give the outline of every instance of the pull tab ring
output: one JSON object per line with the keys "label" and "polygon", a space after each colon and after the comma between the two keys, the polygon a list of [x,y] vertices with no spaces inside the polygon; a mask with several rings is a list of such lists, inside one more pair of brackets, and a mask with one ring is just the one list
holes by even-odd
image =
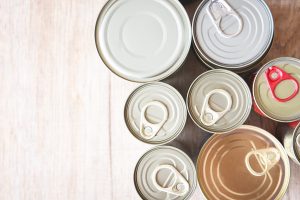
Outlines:
{"label": "pull tab ring", "polygon": [[[210,16],[217,30],[223,37],[227,38],[231,38],[236,36],[242,32],[243,26],[243,21],[239,14],[224,0],[211,0],[211,1],[207,8],[208,15]],[[228,34],[222,30],[221,26],[221,22],[224,17],[229,15],[235,17],[235,18],[238,22],[238,29],[235,33],[229,34]]]}
{"label": "pull tab ring", "polygon": [[[153,101],[148,103],[142,108],[141,112],[140,129],[140,133],[143,138],[148,140],[153,138],[154,137],[155,137],[167,120],[168,118],[168,111],[166,106],[162,103],[158,101]],[[160,108],[163,112],[163,118],[159,123],[155,124],[152,123],[147,120],[145,114],[146,116],[146,111],[149,106],[155,106]]]}
{"label": "pull tab ring", "polygon": [[[271,66],[273,67],[270,67],[266,70],[265,75],[266,78],[270,89],[273,97],[278,101],[281,102],[286,102],[294,98],[299,92],[299,84],[297,80],[286,72],[280,68],[275,66]],[[295,86],[295,88],[293,92],[289,97],[283,98],[278,97],[275,91],[277,86],[282,82],[286,80],[289,80],[293,82]]]}
{"label": "pull tab ring", "polygon": [[[189,184],[187,181],[182,175],[174,166],[170,165],[158,165],[154,170],[152,174],[152,180],[155,187],[157,189],[160,191],[164,192],[178,196],[184,196],[189,190]],[[156,178],[159,171],[163,169],[167,169],[170,170],[173,175],[175,176],[175,180],[171,186],[169,187],[163,187],[157,183],[157,178]]]}
{"label": "pull tab ring", "polygon": [[[203,124],[207,126],[211,126],[213,125],[219,120],[231,109],[232,103],[232,99],[229,93],[226,91],[222,89],[217,89],[210,91],[205,97],[200,116],[200,119]],[[210,97],[214,94],[219,94],[223,95],[226,99],[227,100],[227,104],[226,109],[220,112],[217,112],[210,108],[209,101]]]}
{"label": "pull tab ring", "polygon": [[[245,159],[245,163],[248,170],[252,175],[257,176],[261,176],[265,175],[268,171],[278,163],[280,159],[280,155],[279,151],[275,148],[272,147],[272,148],[257,150],[250,151],[246,156]],[[259,162],[263,169],[261,172],[258,172],[253,169],[250,164],[250,158],[251,156],[255,156],[258,162]]]}

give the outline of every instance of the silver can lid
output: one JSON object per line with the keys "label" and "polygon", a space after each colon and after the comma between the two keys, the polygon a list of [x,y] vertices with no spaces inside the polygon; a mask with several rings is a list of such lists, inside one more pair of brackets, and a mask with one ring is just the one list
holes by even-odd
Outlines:
{"label": "silver can lid", "polygon": [[244,123],[250,114],[252,102],[250,90],[244,80],[236,74],[227,70],[219,69],[214,69],[206,72],[200,75],[191,85],[187,96],[187,104],[189,113],[193,121],[201,128],[212,133],[219,133],[231,131]]}
{"label": "silver can lid", "polygon": [[270,118],[282,122],[288,122],[295,121],[300,119],[300,93],[299,89],[300,85],[300,60],[295,58],[283,57],[272,60],[264,65],[259,71],[256,76],[253,85],[253,91],[254,99],[259,109],[266,115]]}
{"label": "silver can lid", "polygon": [[136,188],[138,192],[142,199],[153,200],[170,199],[177,200],[188,199],[193,193],[197,185],[197,180],[196,171],[194,165],[192,161],[185,153],[178,149],[173,147],[165,146],[161,146],[152,149],[145,153],[138,162],[135,169],[134,178]]}
{"label": "silver can lid", "polygon": [[101,11],[98,18],[95,31],[96,43],[99,54],[103,61],[112,72],[125,79],[138,82],[148,82],[158,80],[165,78],[177,70],[183,63],[189,51],[191,40],[191,30],[189,18],[185,10],[178,0],[110,0]]}
{"label": "silver can lid", "polygon": [[141,86],[134,90],[127,100],[124,111],[125,121],[130,132],[138,139],[149,144],[161,144],[169,142],[177,137],[181,132],[185,125],[187,117],[187,112],[185,102],[184,100],[178,91],[169,85],[161,82],[154,83],[149,83]]}
{"label": "silver can lid", "polygon": [[247,68],[255,63],[265,55],[271,45],[274,33],[274,24],[271,12],[266,4],[263,0],[204,0],[197,9],[193,21],[193,38],[196,50],[205,61],[215,66],[238,71],[242,68]]}

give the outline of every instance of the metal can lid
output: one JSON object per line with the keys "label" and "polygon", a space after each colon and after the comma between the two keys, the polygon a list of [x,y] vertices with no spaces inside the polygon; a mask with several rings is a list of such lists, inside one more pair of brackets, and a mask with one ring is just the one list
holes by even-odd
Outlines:
{"label": "metal can lid", "polygon": [[176,0],[110,0],[101,11],[97,20],[95,34],[96,44],[99,54],[103,61],[112,72],[125,79],[138,82],[148,82],[158,80],[165,78],[177,70],[183,63],[189,51],[191,40],[191,30],[189,17],[180,2]]}
{"label": "metal can lid", "polygon": [[197,180],[196,171],[194,165],[192,161],[185,153],[178,149],[173,147],[167,146],[161,146],[152,149],[147,152],[141,157],[136,166],[134,174],[134,178],[136,189],[143,200],[144,199],[150,200],[171,199],[177,199],[175,200],[188,199],[192,195],[195,189],[197,184]]}
{"label": "metal can lid", "polygon": [[293,136],[293,148],[296,158],[300,164],[300,122],[297,127],[295,129]]}
{"label": "metal can lid", "polygon": [[200,75],[191,85],[187,95],[187,102],[189,114],[194,122],[201,128],[212,133],[218,133],[227,132],[232,130],[245,122],[249,115],[251,110],[252,103],[250,90],[244,80],[236,74],[227,70],[219,69],[214,69],[206,72]]}
{"label": "metal can lid", "polygon": [[135,89],[129,97],[125,105],[124,113],[126,125],[131,133],[138,139],[146,143],[153,144],[161,144],[169,142],[177,137],[181,132],[185,125],[187,117],[187,112],[185,102],[179,92],[174,88],[167,84],[159,82],[145,84]]}
{"label": "metal can lid", "polygon": [[266,64],[260,69],[255,78],[253,85],[253,93],[254,99],[259,109],[266,115],[270,118],[282,122],[288,122],[295,121],[300,119],[300,94],[299,90],[300,80],[300,60],[295,58],[283,57],[271,61]]}
{"label": "metal can lid", "polygon": [[237,70],[250,67],[264,56],[271,46],[274,33],[274,24],[272,15],[266,3],[262,0],[255,0],[251,1],[247,0],[205,0],[198,7],[193,20],[192,26],[194,44],[196,49],[202,58],[213,65],[232,70]]}
{"label": "metal can lid", "polygon": [[257,127],[251,126],[242,126],[227,134],[219,135],[213,135],[202,148],[198,158],[197,165],[198,180],[203,193],[209,199],[217,199],[228,200],[233,199],[246,200],[250,199],[263,200],[278,200],[282,198],[287,189],[290,177],[290,168],[288,156],[280,142],[272,135],[266,131]]}

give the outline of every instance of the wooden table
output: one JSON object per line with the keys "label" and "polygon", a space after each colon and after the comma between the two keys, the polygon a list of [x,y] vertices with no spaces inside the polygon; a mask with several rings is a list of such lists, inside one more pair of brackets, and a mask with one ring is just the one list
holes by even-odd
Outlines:
{"label": "wooden table", "polygon": [[[0,143],[0,200],[52,200],[139,199],[133,184],[133,170],[138,159],[150,146],[137,141],[127,130],[123,118],[123,106],[128,95],[138,84],[127,82],[110,73],[101,61],[97,53],[94,40],[94,27],[97,16],[106,0],[34,0],[30,1],[18,0],[0,0]],[[280,56],[289,56],[300,57],[300,0],[267,0],[275,18],[276,34],[273,47],[264,62]],[[190,82],[206,69],[191,49],[187,62],[183,68],[165,81],[178,89],[185,98]],[[190,156],[194,159],[208,135],[195,126],[189,119],[183,132],[177,140],[188,147]],[[289,189],[284,200],[300,200],[300,168],[291,162],[292,175]],[[246,124],[257,125],[275,134],[278,124],[252,113]],[[191,18],[199,1],[185,0],[184,4]],[[202,199],[199,188],[191,199]]]}

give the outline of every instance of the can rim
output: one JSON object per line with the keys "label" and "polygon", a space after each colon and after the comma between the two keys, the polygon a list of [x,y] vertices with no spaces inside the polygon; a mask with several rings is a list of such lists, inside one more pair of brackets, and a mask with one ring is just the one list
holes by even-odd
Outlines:
{"label": "can rim", "polygon": [[[209,133],[216,134],[224,134],[229,132],[235,129],[241,125],[246,121],[249,116],[251,112],[252,106],[251,93],[249,88],[246,82],[237,74],[231,71],[224,69],[211,69],[213,70],[209,70],[201,74],[193,81],[188,90],[186,98],[187,111],[188,111],[190,117],[194,123],[195,124],[200,128],[205,131]],[[248,103],[247,102],[248,106],[247,105],[246,110],[239,122],[240,123],[238,123],[230,128],[230,129],[222,131],[215,131],[209,130],[199,124],[198,123],[192,114],[190,110],[191,109],[190,106],[189,101],[191,90],[192,90],[194,85],[198,80],[199,79],[206,75],[210,73],[214,73],[215,72],[221,72],[230,74],[237,78],[241,83],[244,88],[242,89],[245,89],[246,87],[247,93],[246,91],[248,98],[247,97]]]}
{"label": "can rim", "polygon": [[260,112],[261,112],[267,117],[275,121],[283,123],[287,123],[296,121],[300,120],[300,113],[298,118],[293,119],[289,120],[285,120],[273,117],[272,117],[262,110],[262,109],[258,102],[254,90],[255,92],[255,84],[258,78],[258,77],[262,72],[266,66],[273,62],[283,60],[281,59],[291,60],[295,61],[300,62],[300,60],[296,58],[290,57],[280,57],[271,60],[265,64],[259,69],[254,78],[252,86],[253,98],[256,105]]}
{"label": "can rim", "polygon": [[298,134],[299,129],[300,131],[300,121],[293,132],[293,137],[292,138],[293,142],[292,149],[294,153],[295,157],[298,161],[298,164],[300,164],[300,156],[297,152],[296,154],[295,145],[295,141],[296,143],[295,138],[297,133]]}
{"label": "can rim", "polygon": [[258,64],[264,59],[269,51],[272,47],[274,43],[273,44],[274,36],[272,39],[272,42],[267,51],[265,55],[260,58],[257,62],[253,63],[254,64],[250,66],[252,67],[246,68],[241,68],[240,70],[232,69],[227,69],[223,67],[218,66],[214,66],[203,59],[199,53],[198,52],[194,43],[193,44],[193,48],[197,56],[197,58],[199,58],[201,62],[205,64],[206,67],[210,69],[222,69],[229,70],[235,73],[243,75],[243,74],[252,72],[257,68],[259,68]]}
{"label": "can rim", "polygon": [[189,195],[184,198],[185,199],[189,199],[194,193],[198,185],[198,183],[197,172],[194,164],[192,160],[186,153],[179,149],[175,147],[166,145],[161,145],[163,146],[157,146],[152,148],[148,150],[141,156],[136,164],[134,171],[133,181],[134,181],[135,188],[140,197],[144,200],[147,200],[143,195],[140,190],[137,184],[137,171],[140,164],[144,157],[148,154],[156,150],[161,149],[171,149],[175,151],[177,151],[185,156],[190,164],[195,176],[194,177],[193,183],[194,187],[190,190]]}
{"label": "can rim", "polygon": [[110,8],[114,3],[118,1],[119,0],[108,0],[101,9],[99,13],[96,21],[94,35],[96,48],[99,56],[101,60],[105,65],[107,69],[114,74],[119,77],[123,79],[131,82],[140,83],[147,83],[159,81],[164,79],[168,77],[180,69],[183,65],[188,55],[190,48],[192,40],[191,22],[187,13],[185,9],[182,4],[178,1],[174,0],[167,0],[170,2],[178,9],[181,15],[181,18],[185,21],[184,24],[189,26],[184,27],[186,32],[187,32],[188,40],[186,41],[186,45],[187,45],[183,50],[182,56],[172,65],[165,71],[155,76],[148,78],[138,79],[140,78],[129,78],[123,75],[115,70],[113,70],[113,67],[107,62],[106,61],[105,57],[102,53],[99,43],[100,43],[99,38],[97,35],[99,35],[99,30],[102,24],[102,22],[106,14]]}
{"label": "can rim", "polygon": [[197,19],[196,19],[199,15],[200,11],[203,7],[209,0],[205,0],[201,2],[197,8],[192,20],[192,37],[194,45],[195,51],[196,51],[198,56],[207,61],[203,63],[207,64],[206,63],[206,62],[211,64],[219,68],[239,71],[240,68],[243,71],[237,73],[241,73],[249,71],[254,68],[255,68],[255,64],[259,62],[266,56],[270,49],[272,45],[274,36],[274,21],[272,13],[268,6],[266,2],[262,0],[257,0],[259,1],[263,4],[266,10],[269,14],[271,31],[271,37],[267,40],[269,40],[264,49],[254,58],[253,58],[251,62],[245,62],[238,64],[223,64],[212,59],[207,55],[205,53],[202,48],[198,45],[196,44],[199,44],[198,40],[196,36],[196,27],[195,29]]}
{"label": "can rim", "polygon": [[[290,165],[289,158],[284,148],[281,143],[277,140],[277,138],[267,131],[261,128],[250,125],[242,125],[237,128],[238,129],[244,129],[253,130],[261,133],[268,138],[275,144],[277,148],[280,147],[280,151],[285,155],[285,160],[287,164],[287,166],[285,166],[286,177],[287,181],[284,182],[280,191],[277,196],[274,200],[281,200],[287,191],[290,180],[291,173],[290,172]],[[200,154],[202,154],[204,150],[204,148],[203,147],[207,145],[213,138],[217,136],[218,135],[212,135],[204,144],[201,149],[199,153],[197,158],[196,169],[198,184],[200,188],[201,193],[207,198],[207,193],[202,187],[200,182],[198,178],[199,176],[198,167],[199,169],[198,162],[199,164]]]}
{"label": "can rim", "polygon": [[[153,82],[149,83],[146,83],[137,87],[131,92],[127,98],[123,111],[124,115],[124,119],[126,126],[128,130],[135,139],[145,144],[154,145],[163,145],[168,143],[176,139],[182,132],[186,124],[187,118],[187,110],[184,99],[183,98],[181,94],[172,86],[166,83],[160,82]],[[180,101],[180,102],[183,106],[183,116],[181,125],[179,128],[171,138],[163,140],[164,141],[158,142],[147,142],[138,138],[134,133],[134,132],[129,125],[126,119],[127,119],[126,115],[126,111],[129,104],[132,96],[141,89],[148,86],[154,86],[152,85],[162,86],[167,88],[174,92],[178,97]]]}

